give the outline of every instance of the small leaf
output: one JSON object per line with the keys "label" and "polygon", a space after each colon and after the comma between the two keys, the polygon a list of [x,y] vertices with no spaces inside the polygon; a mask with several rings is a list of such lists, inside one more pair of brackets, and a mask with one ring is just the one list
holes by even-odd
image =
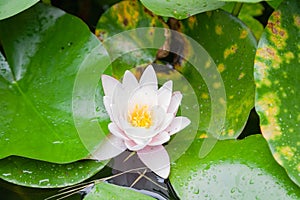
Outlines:
{"label": "small leaf", "polygon": [[21,0],[23,1],[17,0],[1,0],[0,5],[0,20],[10,17],[19,13],[27,9],[37,3],[40,0]]}
{"label": "small leaf", "polygon": [[209,155],[203,159],[199,158],[197,153],[202,143],[200,139],[195,140],[187,152],[174,163],[171,167],[171,173],[170,180],[175,190],[181,199],[280,199],[291,200],[300,198],[300,189],[288,177],[285,172],[274,160],[265,141],[261,135],[253,135],[240,141],[234,140],[219,141]]}
{"label": "small leaf", "polygon": [[148,9],[150,10],[157,15],[168,17],[173,17],[177,19],[184,19],[196,14],[201,13],[207,11],[214,10],[223,6],[225,4],[224,3],[217,0],[208,0],[210,1],[204,0],[184,0],[186,1],[178,0],[168,0],[164,1],[158,0],[141,0],[142,4]]}
{"label": "small leaf", "polygon": [[97,184],[96,184],[92,190],[89,194],[85,196],[84,200],[90,200],[109,199],[115,199],[130,200],[134,199],[143,200],[153,200],[154,198],[145,195],[137,192],[132,189],[130,189],[123,187],[118,186],[111,184],[101,182]]}
{"label": "small leaf", "polygon": [[299,154],[300,136],[299,132],[300,112],[299,100],[300,88],[300,72],[299,68],[300,60],[300,47],[299,43],[300,39],[300,2],[296,0],[290,0],[282,3],[278,8],[270,17],[266,28],[259,43],[255,60],[255,79],[257,88],[256,93],[256,108],[260,117],[261,130],[269,145],[274,157],[278,163],[284,167],[292,180],[300,186],[300,159]]}
{"label": "small leaf", "polygon": [[73,163],[67,164],[58,164],[41,161],[13,156],[7,158],[0,160],[0,178],[4,180],[15,184],[29,187],[46,188],[52,188],[63,187],[73,185],[81,182],[89,178],[95,174],[103,168],[108,162],[99,162],[88,160],[82,161],[78,161]]}
{"label": "small leaf", "polygon": [[[239,19],[248,26],[255,36],[257,40],[259,40],[263,31],[263,26],[255,17],[259,16],[263,14],[264,8],[262,4],[260,3],[244,3],[242,6],[242,7],[238,16]],[[227,3],[222,9],[226,10],[227,12],[231,12],[235,4],[236,3]]]}

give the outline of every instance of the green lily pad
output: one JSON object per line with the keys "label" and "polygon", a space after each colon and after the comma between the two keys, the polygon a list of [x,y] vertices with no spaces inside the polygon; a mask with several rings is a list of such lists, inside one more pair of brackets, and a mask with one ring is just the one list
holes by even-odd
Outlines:
{"label": "green lily pad", "polygon": [[89,178],[95,174],[103,168],[108,162],[100,162],[88,160],[83,160],[68,164],[58,164],[24,158],[20,157],[12,156],[7,158],[0,160],[0,178],[4,180],[15,184],[29,187],[46,188],[52,188],[63,187],[73,185],[81,182]]}
{"label": "green lily pad", "polygon": [[207,11],[218,9],[224,5],[224,2],[223,2],[216,0],[208,0],[210,1],[204,0],[184,0],[186,1],[178,0],[168,0],[164,1],[156,0],[141,0],[142,4],[148,9],[157,15],[168,17],[172,17],[178,19],[184,19],[196,14],[201,13]]}
{"label": "green lily pad", "polygon": [[[157,49],[146,49],[144,45],[153,43],[156,41],[161,41],[161,47],[165,41],[161,39],[157,40],[156,38],[164,38],[163,34],[158,34],[154,29],[160,27],[165,27],[166,25],[159,17],[153,14],[142,6],[140,2],[136,0],[131,0],[129,1],[122,1],[109,8],[100,18],[97,25],[95,33],[105,46],[113,61],[112,65],[114,77],[121,78],[125,71],[135,66],[138,66],[142,64],[151,64],[156,58]],[[138,30],[129,34],[122,34],[123,38],[119,37],[119,40],[111,39],[112,37],[125,32],[129,30]],[[153,27],[153,29],[149,29],[146,33],[137,31],[142,27]]]}
{"label": "green lily pad", "polygon": [[300,186],[300,159],[299,155],[300,139],[299,131],[300,111],[299,100],[300,86],[300,72],[299,68],[300,60],[300,2],[296,0],[283,2],[278,8],[278,10],[274,11],[269,20],[267,26],[259,43],[255,60],[255,79],[257,88],[256,93],[256,108],[260,117],[261,130],[269,145],[274,157],[278,163],[284,167],[292,180]]}
{"label": "green lily pad", "polygon": [[[84,23],[75,17],[67,14],[59,9],[41,4],[37,5],[13,17],[0,21],[0,36],[7,62],[1,54],[0,71],[0,102],[1,106],[0,119],[0,158],[15,155],[57,163],[68,163],[84,158],[89,154],[90,149],[87,150],[77,130],[74,121],[74,104],[79,101],[89,104],[84,100],[87,91],[94,89],[91,87],[80,87],[81,94],[74,89],[78,70],[92,68],[93,72],[80,81],[85,84],[96,77],[98,82],[108,60],[108,56],[101,53],[101,44]],[[83,121],[98,127],[100,122],[96,118],[95,110],[85,110],[80,112],[81,107],[76,107]],[[99,144],[97,138],[91,137],[94,143]],[[94,134],[92,131],[87,134]],[[73,92],[77,92],[75,97]]]}
{"label": "green lily pad", "polygon": [[[213,82],[213,91],[224,87],[226,94],[225,98],[217,99],[218,104],[224,104],[226,107],[226,113],[225,124],[222,129],[217,131],[220,135],[217,136],[222,139],[235,138],[240,134],[244,127],[248,118],[250,111],[254,106],[255,87],[253,77],[253,64],[256,47],[256,40],[246,26],[237,18],[224,11],[219,10],[211,12],[203,13],[189,18],[180,22],[180,31],[185,34],[191,37],[200,44],[201,44],[213,59],[217,67],[218,72],[221,76],[221,80]],[[197,94],[200,108],[200,123],[199,127],[200,133],[200,137],[204,137],[207,132],[211,110],[217,105],[212,105],[210,93],[203,79],[208,77],[201,77],[198,73],[193,71],[189,63],[184,61],[177,67],[190,82],[194,84],[194,89]],[[191,50],[184,50],[186,57],[197,56],[197,53],[190,55]],[[201,68],[207,69],[214,67],[211,63],[208,63]],[[215,79],[215,75],[209,79]]]}
{"label": "green lily pad", "polygon": [[40,0],[21,0],[23,1],[15,0],[1,0],[0,5],[0,20],[10,17],[19,13],[27,9],[37,3]]}
{"label": "green lily pad", "polygon": [[187,152],[177,161],[171,167],[171,171],[170,180],[175,190],[181,199],[271,199],[300,199],[300,189],[288,177],[285,172],[274,160],[270,152],[266,142],[261,135],[252,135],[240,141],[234,140],[219,141],[209,155],[203,159],[199,158],[197,153],[202,143],[201,139],[195,140]]}
{"label": "green lily pad", "polygon": [[91,192],[90,192],[85,196],[84,200],[90,200],[109,199],[118,199],[129,200],[133,199],[146,200],[153,200],[154,198],[145,195],[130,189],[111,184],[100,182],[95,185]]}

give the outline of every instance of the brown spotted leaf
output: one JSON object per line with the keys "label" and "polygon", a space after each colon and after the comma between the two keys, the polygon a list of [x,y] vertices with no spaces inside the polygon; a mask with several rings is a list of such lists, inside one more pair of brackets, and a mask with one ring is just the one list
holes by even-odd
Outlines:
{"label": "brown spotted leaf", "polygon": [[299,130],[300,114],[299,98],[300,90],[300,70],[299,66],[300,62],[300,3],[298,0],[284,1],[278,8],[278,10],[274,11],[268,22],[267,26],[259,43],[255,60],[255,78],[257,87],[256,94],[256,108],[261,119],[261,128],[263,135],[266,139],[277,162],[284,167],[291,178],[296,184],[300,185],[300,159],[299,155],[300,143],[300,128]]}

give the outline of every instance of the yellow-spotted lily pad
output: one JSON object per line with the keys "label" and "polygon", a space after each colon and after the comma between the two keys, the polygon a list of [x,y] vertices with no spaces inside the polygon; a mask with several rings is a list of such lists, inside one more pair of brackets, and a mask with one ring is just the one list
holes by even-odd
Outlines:
{"label": "yellow-spotted lily pad", "polygon": [[274,157],[278,163],[284,167],[288,174],[294,182],[300,185],[300,106],[299,102],[300,86],[300,18],[300,2],[296,0],[285,1],[274,11],[269,20],[267,26],[259,43],[255,60],[255,79],[257,88],[256,93],[256,108],[261,120],[261,128],[263,135],[267,141]]}
{"label": "yellow-spotted lily pad", "polygon": [[[200,44],[201,44],[213,59],[215,65],[208,63],[200,67],[204,69],[208,69],[217,66],[217,71],[221,76],[221,81],[214,81],[212,90],[217,90],[224,87],[226,96],[222,98],[217,99],[218,104],[222,104],[226,105],[226,113],[225,124],[222,129],[217,131],[219,138],[235,138],[240,134],[244,127],[248,118],[250,110],[254,107],[254,100],[255,88],[253,74],[253,63],[256,47],[256,42],[254,37],[248,28],[237,18],[224,11],[217,10],[196,15],[180,22],[179,31],[191,37]],[[207,132],[207,126],[210,119],[210,110],[216,106],[211,104],[212,99],[206,85],[203,80],[208,77],[202,77],[193,71],[189,63],[183,61],[177,68],[195,85],[195,91],[198,95],[200,107],[200,121],[199,130],[201,131],[200,136],[205,137],[205,132]],[[188,56],[197,56],[197,53],[192,54],[190,49],[184,49],[184,54]],[[217,74],[211,74],[210,80],[214,79]],[[186,47],[185,43],[183,46]]]}

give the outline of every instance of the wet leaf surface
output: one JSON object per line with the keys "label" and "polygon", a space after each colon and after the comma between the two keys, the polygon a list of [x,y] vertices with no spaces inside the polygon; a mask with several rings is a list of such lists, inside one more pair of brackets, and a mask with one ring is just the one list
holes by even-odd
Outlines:
{"label": "wet leaf surface", "polygon": [[[85,99],[87,87],[77,87],[79,81],[85,85],[92,79],[99,81],[102,68],[106,61],[107,56],[101,54],[99,41],[80,20],[58,9],[40,4],[33,7],[18,15],[0,22],[0,37],[5,53],[6,59],[1,54],[0,73],[0,97],[1,110],[0,119],[0,159],[12,155],[17,155],[51,162],[62,163],[70,162],[84,158],[89,154],[88,144],[95,145],[100,142],[96,136],[84,145],[81,136],[75,126],[74,119],[77,110],[81,114],[80,118],[83,124],[99,126],[99,121],[94,119],[98,116],[92,111],[88,113],[81,111],[82,107],[75,107],[79,101]],[[82,68],[95,70],[87,76],[82,76],[75,82],[78,77],[77,71]],[[95,102],[80,101],[92,106]],[[97,134],[91,131],[86,134]],[[81,90],[81,95],[73,96],[77,95]]]}
{"label": "wet leaf surface", "polygon": [[[202,45],[212,58],[222,79],[212,83],[212,87],[209,92],[208,85],[203,80],[208,77],[199,76],[199,73],[193,71],[190,64],[184,61],[177,67],[193,85],[198,98],[200,109],[200,121],[199,130],[206,134],[210,118],[211,109],[217,106],[210,103],[214,100],[211,96],[211,91],[224,87],[226,96],[218,99],[216,101],[226,106],[226,113],[225,124],[220,131],[220,138],[234,138],[238,136],[244,127],[250,112],[254,105],[254,96],[253,63],[256,47],[256,43],[255,39],[248,28],[239,20],[226,12],[218,10],[197,15],[189,18],[180,22],[179,30],[183,33],[191,37],[197,42]],[[185,49],[184,53],[187,57],[198,56],[193,54],[191,50]],[[200,68],[207,69],[214,67],[213,63],[206,63]],[[211,74],[211,80],[215,78],[216,74]]]}
{"label": "wet leaf surface", "polygon": [[40,0],[21,0],[23,1],[15,0],[1,0],[0,5],[0,20],[10,17],[19,13],[27,9],[37,3]]}
{"label": "wet leaf surface", "polygon": [[273,158],[270,152],[266,142],[261,135],[253,135],[239,141],[233,140],[219,141],[215,146],[211,153],[206,157],[201,160],[198,156],[198,152],[203,142],[202,139],[195,140],[186,153],[172,165],[170,180],[180,198],[183,199],[269,199],[300,199],[300,191],[298,186],[293,183],[286,174],[283,168],[278,165]]}
{"label": "wet leaf surface", "polygon": [[172,17],[178,19],[185,19],[196,14],[220,8],[224,5],[224,2],[223,2],[216,0],[208,0],[210,1],[204,0],[188,0],[184,1],[178,0],[168,0],[164,1],[156,0],[141,0],[144,6],[150,10],[154,13],[161,16]]}
{"label": "wet leaf surface", "polygon": [[300,168],[299,145],[300,137],[299,133],[300,117],[299,95],[300,91],[300,72],[299,68],[300,60],[300,47],[299,43],[300,39],[300,1],[284,1],[273,13],[269,20],[266,28],[259,43],[255,60],[255,77],[257,89],[256,92],[256,108],[261,120],[261,130],[269,145],[273,155],[277,162],[284,167],[291,178],[294,182],[300,185]]}
{"label": "wet leaf surface", "polygon": [[100,162],[88,160],[82,161],[78,161],[73,163],[67,164],[58,164],[35,160],[21,157],[12,156],[7,158],[0,160],[0,178],[4,180],[15,184],[29,187],[46,188],[52,188],[63,187],[73,185],[81,182],[89,178],[95,174],[103,168],[108,162]]}

